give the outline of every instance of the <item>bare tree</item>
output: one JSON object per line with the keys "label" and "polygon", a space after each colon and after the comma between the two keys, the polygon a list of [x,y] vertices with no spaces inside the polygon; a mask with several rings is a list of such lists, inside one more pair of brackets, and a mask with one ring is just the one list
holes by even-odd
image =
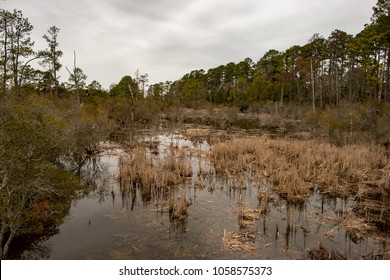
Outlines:
{"label": "bare tree", "polygon": [[86,83],[87,76],[83,73],[82,69],[78,68],[76,65],[76,53],[74,50],[74,63],[73,70],[71,71],[66,67],[67,70],[70,75],[69,80],[71,86],[76,92],[77,99],[80,104],[80,89],[85,87]]}

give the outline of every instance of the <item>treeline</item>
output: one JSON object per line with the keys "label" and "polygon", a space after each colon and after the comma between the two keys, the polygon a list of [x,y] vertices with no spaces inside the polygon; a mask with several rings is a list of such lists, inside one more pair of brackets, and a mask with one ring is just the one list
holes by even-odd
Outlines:
{"label": "treeline", "polygon": [[[122,78],[118,84],[112,84],[109,90],[104,90],[98,80],[86,85],[87,77],[76,64],[76,54],[74,54],[74,64],[72,69],[65,68],[69,71],[68,83],[59,83],[58,72],[62,66],[60,62],[62,52],[59,48],[58,36],[59,28],[52,26],[42,38],[47,42],[47,49],[38,51],[33,50],[34,43],[30,37],[33,27],[20,11],[0,11],[0,33],[1,51],[0,64],[1,92],[13,91],[20,92],[21,90],[60,95],[75,93],[78,98],[93,96],[123,96],[135,99],[149,98],[172,104],[195,107],[205,102],[217,104],[231,104],[245,109],[254,101],[268,101],[279,102],[280,106],[285,102],[304,103],[313,103],[313,108],[339,104],[341,101],[356,102],[371,100],[379,103],[390,99],[390,0],[379,0],[374,7],[370,23],[366,25],[360,33],[353,35],[340,30],[334,30],[327,38],[315,33],[304,46],[293,46],[284,51],[272,49],[267,52],[256,63],[249,58],[237,63],[231,63],[207,70],[194,70],[175,81],[162,82],[148,86],[148,75],[137,72],[133,78],[129,75]],[[30,64],[31,60],[37,60],[43,69],[33,69]]]}
{"label": "treeline", "polygon": [[327,39],[318,34],[314,34],[304,46],[293,46],[283,52],[273,49],[269,50],[259,61],[255,62],[248,58],[238,63],[231,63],[207,70],[196,70],[184,75],[181,79],[174,82],[159,83],[150,86],[148,93],[150,97],[170,102],[179,102],[188,106],[196,106],[203,101],[220,104],[233,104],[245,108],[253,101],[277,101],[282,105],[284,101],[297,102],[313,102],[313,106],[337,105],[343,100],[354,102],[358,101],[375,100],[379,102],[390,99],[389,90],[390,76],[389,72],[390,62],[390,0],[379,0],[373,10],[371,23],[366,25],[362,31],[355,36],[340,30],[334,30]]}

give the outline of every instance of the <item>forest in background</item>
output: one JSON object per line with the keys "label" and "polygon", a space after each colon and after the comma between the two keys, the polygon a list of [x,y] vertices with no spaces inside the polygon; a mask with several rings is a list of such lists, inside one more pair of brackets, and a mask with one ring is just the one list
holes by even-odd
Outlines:
{"label": "forest in background", "polygon": [[[140,72],[123,77],[106,91],[97,80],[86,84],[87,76],[77,65],[77,56],[74,52],[73,68],[66,68],[69,75],[67,82],[60,82],[58,73],[62,67],[61,58],[63,54],[58,39],[60,28],[52,25],[43,36],[48,48],[34,51],[34,43],[31,38],[33,26],[21,11],[0,10],[0,231],[0,258],[6,258],[15,239],[28,235],[38,236],[49,230],[55,232],[56,228],[47,228],[48,219],[55,219],[54,224],[60,224],[69,210],[71,199],[77,196],[82,188],[74,175],[79,175],[82,165],[97,156],[100,142],[116,136],[118,132],[157,122],[162,118],[177,122],[194,122],[211,125],[225,130],[233,126],[252,128],[253,115],[256,115],[254,128],[260,128],[259,123],[265,126],[309,132],[316,137],[326,137],[330,142],[341,146],[357,142],[374,143],[390,147],[390,0],[379,0],[373,8],[372,20],[356,36],[336,29],[327,38],[315,33],[304,46],[293,46],[284,51],[269,50],[256,63],[249,58],[237,63],[231,63],[207,70],[194,70],[177,80],[148,85],[148,75]],[[32,68],[33,61],[38,62],[39,68]],[[63,201],[59,206],[51,201]]]}
{"label": "forest in background", "polygon": [[[33,26],[21,11],[1,11],[0,38],[1,43],[0,58],[0,96],[26,96],[35,94],[48,98],[62,98],[73,99],[80,104],[91,103],[108,111],[111,119],[123,124],[131,120],[150,122],[156,115],[165,114],[177,120],[181,118],[171,114],[185,108],[199,109],[222,108],[227,110],[228,124],[235,123],[237,112],[272,113],[286,118],[302,120],[312,126],[328,127],[328,133],[331,137],[343,130],[368,130],[376,142],[387,143],[383,124],[389,119],[388,109],[390,76],[390,5],[388,0],[379,0],[374,7],[370,23],[365,25],[362,31],[355,35],[336,29],[326,38],[316,32],[304,46],[295,45],[284,51],[273,49],[269,50],[257,61],[247,58],[237,63],[233,62],[206,70],[194,70],[175,81],[167,81],[149,85],[148,73],[137,72],[120,78],[119,82],[111,84],[110,89],[104,89],[97,80],[87,84],[87,75],[77,65],[77,56],[75,51],[72,69],[65,67],[69,75],[67,82],[60,82],[58,73],[63,67],[61,60],[63,53],[57,38],[61,28],[52,25],[42,37],[47,44],[47,48],[43,50],[34,50],[34,43],[31,38]],[[39,69],[32,68],[33,62],[38,62]]]}
{"label": "forest in background", "polygon": [[[316,32],[304,46],[295,45],[284,51],[273,49],[266,52],[257,62],[247,58],[237,63],[232,62],[207,70],[194,70],[175,81],[169,81],[148,85],[148,74],[141,74],[138,70],[134,76],[124,76],[118,84],[113,83],[108,90],[104,90],[97,80],[86,85],[87,75],[78,67],[75,52],[73,69],[66,68],[69,74],[68,82],[60,82],[58,72],[62,68],[61,59],[62,53],[58,39],[60,28],[51,26],[43,37],[47,44],[46,50],[34,50],[34,43],[30,36],[33,30],[33,26],[21,11],[1,11],[0,37],[1,41],[1,94],[8,92],[48,94],[59,96],[69,96],[72,92],[82,96],[104,95],[109,96],[131,96],[138,98],[152,98],[169,103],[179,102],[182,106],[196,106],[202,102],[233,105],[247,109],[253,102],[266,101],[280,102],[280,106],[287,102],[305,103],[311,101],[314,107],[323,108],[327,105],[338,105],[343,101],[358,102],[374,100],[378,103],[389,100],[390,66],[389,38],[390,34],[389,1],[381,0],[373,7],[373,13],[370,24],[366,24],[363,30],[356,35],[348,34],[341,30],[335,30],[326,38]],[[30,65],[33,60],[39,61],[40,69],[35,69]]]}

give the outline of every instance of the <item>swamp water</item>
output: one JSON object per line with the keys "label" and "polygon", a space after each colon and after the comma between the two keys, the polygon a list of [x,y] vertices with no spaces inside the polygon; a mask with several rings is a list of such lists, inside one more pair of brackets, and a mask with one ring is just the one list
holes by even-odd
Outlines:
{"label": "swamp water", "polygon": [[[43,242],[40,246],[46,248],[48,259],[309,259],[319,255],[323,258],[342,259],[389,259],[389,240],[372,237],[359,240],[352,240],[341,223],[352,207],[353,199],[326,198],[316,189],[305,204],[295,205],[287,202],[272,191],[272,181],[264,180],[256,182],[233,177],[223,177],[215,172],[209,158],[211,145],[204,137],[197,137],[196,141],[179,133],[153,133],[149,132],[139,138],[139,143],[144,143],[146,154],[145,160],[154,162],[165,161],[170,154],[178,160],[188,161],[192,170],[192,175],[166,193],[165,205],[163,192],[152,191],[148,196],[137,185],[130,192],[124,192],[119,172],[120,157],[131,155],[131,150],[114,143],[105,144],[105,152],[100,158],[98,164],[100,171],[93,181],[94,188],[87,196],[73,203],[70,214],[64,223],[60,226],[58,234]],[[181,220],[172,220],[172,209],[168,206],[170,198],[172,202],[184,201],[186,209]]]}

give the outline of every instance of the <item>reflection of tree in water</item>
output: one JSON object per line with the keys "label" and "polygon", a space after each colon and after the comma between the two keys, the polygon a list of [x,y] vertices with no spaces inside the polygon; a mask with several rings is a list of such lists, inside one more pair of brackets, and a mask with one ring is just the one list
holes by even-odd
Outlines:
{"label": "reflection of tree in water", "polygon": [[63,223],[65,218],[69,215],[71,204],[74,199],[80,198],[86,195],[97,197],[100,202],[104,201],[109,193],[106,187],[109,178],[106,178],[104,174],[108,174],[107,167],[102,164],[99,159],[90,159],[85,161],[79,179],[83,185],[82,189],[80,184],[76,178],[69,175],[62,177],[66,173],[60,174],[50,174],[53,178],[53,187],[52,191],[41,198],[35,200],[31,199],[30,207],[22,210],[21,214],[23,217],[23,225],[13,240],[12,245],[8,254],[8,258],[13,259],[48,259],[50,256],[50,247],[43,242],[53,236],[59,233],[59,226]]}
{"label": "reflection of tree in water", "polygon": [[[74,186],[73,189],[67,184],[71,183],[75,186],[81,186],[74,180],[69,180],[66,178],[61,178],[66,180],[62,186],[59,184],[52,194],[48,194],[43,198],[39,198],[30,203],[30,207],[22,208],[18,214],[22,217],[19,221],[24,223],[19,227],[12,241],[7,258],[14,259],[44,259],[49,257],[50,249],[40,244],[44,241],[48,239],[52,236],[58,234],[60,225],[64,222],[65,217],[69,214],[71,203],[76,194]],[[61,191],[67,192],[62,194]],[[60,187],[64,188],[61,190]]]}
{"label": "reflection of tree in water", "polygon": [[59,233],[58,226],[55,226],[55,230],[54,228],[49,229],[43,236],[34,235],[26,237],[21,236],[15,239],[15,243],[19,245],[14,247],[13,247],[9,255],[10,260],[11,259],[39,260],[46,259],[50,257],[51,250],[48,244],[42,243],[53,236]]}
{"label": "reflection of tree in water", "polygon": [[[98,198],[99,203],[103,203],[110,194],[110,190],[107,185],[110,181],[109,173],[107,170],[108,168],[101,161],[100,156],[93,156],[95,157],[90,157],[86,160],[85,160],[83,165],[80,171],[80,178],[82,183],[85,187],[83,190],[83,195],[87,195],[91,197]],[[111,194],[113,194],[113,191],[111,191]]]}
{"label": "reflection of tree in water", "polygon": [[[81,194],[82,187],[79,180],[70,171],[80,174],[83,167],[89,164],[97,167],[98,151],[96,147],[109,135],[109,127],[106,115],[102,111],[97,112],[93,106],[74,104],[72,100],[68,102],[55,102],[44,97],[31,94],[18,98],[12,94],[5,96],[1,96],[0,105],[0,259],[8,258],[8,254],[17,258],[25,244],[33,244],[37,240],[46,235],[54,234],[56,229],[63,221],[64,217],[68,215],[71,201]],[[98,168],[88,168],[94,171]]]}
{"label": "reflection of tree in water", "polygon": [[24,251],[22,255],[21,254],[21,259],[30,260],[41,260],[48,259],[50,256],[51,250],[48,244],[43,244],[43,241],[46,240],[49,235],[46,236],[44,240],[39,240],[33,244],[30,245],[28,250]]}
{"label": "reflection of tree in water", "polygon": [[[48,259],[50,256],[50,247],[43,242],[49,239],[49,238],[59,233],[59,226],[63,223],[65,218],[69,215],[71,204],[75,199],[81,198],[87,195],[98,198],[99,202],[103,202],[110,194],[106,185],[109,181],[107,167],[101,162],[99,157],[93,158],[91,157],[84,161],[83,165],[80,169],[80,179],[70,176],[62,177],[57,173],[58,177],[53,183],[54,187],[58,188],[57,190],[53,189],[52,193],[47,195],[41,199],[32,202],[29,209],[23,209],[24,221],[24,225],[14,239],[9,253],[7,258],[14,259]],[[67,189],[66,193],[61,193],[62,188]],[[81,180],[82,188],[78,180]],[[55,174],[50,175],[55,176]]]}

